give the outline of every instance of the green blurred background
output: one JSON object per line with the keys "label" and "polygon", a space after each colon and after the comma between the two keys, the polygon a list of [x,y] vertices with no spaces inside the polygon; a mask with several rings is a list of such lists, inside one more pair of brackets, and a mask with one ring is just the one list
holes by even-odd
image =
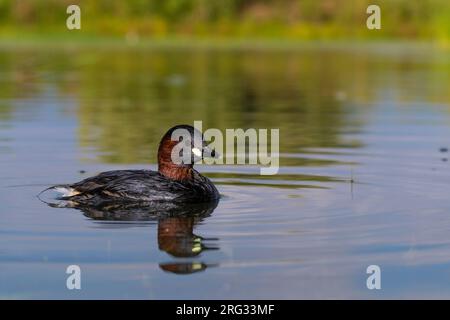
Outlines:
{"label": "green blurred background", "polygon": [[[0,39],[4,41],[8,39],[14,40],[68,37],[65,22],[67,18],[66,9],[69,4],[79,4],[82,12],[82,30],[72,32],[69,37],[84,39],[125,39],[136,43],[147,39],[208,39],[221,40],[252,39],[275,40],[384,39],[429,40],[447,44],[450,38],[450,2],[446,0],[273,0],[129,0],[0,0]],[[370,30],[366,28],[367,8],[370,3],[381,6],[382,30]]]}

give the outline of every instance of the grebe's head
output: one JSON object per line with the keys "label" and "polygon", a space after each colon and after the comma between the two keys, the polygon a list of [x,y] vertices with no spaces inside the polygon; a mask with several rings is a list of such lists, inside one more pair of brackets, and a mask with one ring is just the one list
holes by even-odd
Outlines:
{"label": "grebe's head", "polygon": [[216,150],[211,150],[203,139],[203,135],[200,131],[189,125],[177,125],[168,130],[161,140],[158,151],[158,171],[166,177],[176,180],[184,180],[192,178],[192,170],[194,163],[199,161],[206,157],[218,157]]}

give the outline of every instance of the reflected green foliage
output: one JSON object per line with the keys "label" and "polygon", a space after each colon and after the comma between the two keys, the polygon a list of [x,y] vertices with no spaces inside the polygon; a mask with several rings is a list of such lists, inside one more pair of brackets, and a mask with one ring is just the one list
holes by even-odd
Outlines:
{"label": "reflected green foliage", "polygon": [[[154,161],[159,139],[167,128],[179,123],[193,124],[193,120],[202,120],[205,128],[279,128],[281,152],[298,152],[300,148],[352,146],[351,142],[340,140],[339,135],[343,129],[352,125],[345,117],[344,105],[336,99],[337,92],[348,89],[341,86],[348,81],[335,76],[352,77],[344,71],[346,67],[352,68],[348,60],[339,61],[328,59],[326,52],[321,58],[311,53],[213,52],[195,51],[135,51],[115,52],[113,56],[106,52],[92,56],[91,66],[80,71],[80,101],[79,112],[81,141],[85,148],[94,144],[99,148],[104,160],[114,162],[143,162]],[[314,162],[319,164],[319,160],[286,159],[285,163]],[[83,60],[83,54],[79,54],[79,59]]]}
{"label": "reflected green foliage", "polygon": [[[390,88],[396,88],[393,99],[402,103],[425,100],[437,103],[448,103],[450,99],[447,88],[450,81],[447,55],[429,51],[408,55],[408,49],[398,52],[388,47],[381,51],[313,49],[293,50],[270,50],[142,49],[112,50],[108,48],[88,49],[49,50],[33,49],[4,51],[0,53],[0,94],[3,100],[0,106],[0,117],[9,118],[16,106],[12,105],[13,100],[25,107],[27,99],[48,95],[74,104],[78,127],[79,142],[88,159],[112,163],[155,163],[158,143],[164,132],[175,124],[184,123],[193,124],[193,120],[202,120],[205,128],[280,128],[281,166],[321,166],[341,164],[352,165],[328,154],[321,157],[306,157],[298,152],[308,152],[308,148],[357,148],[362,145],[353,134],[362,132],[368,118],[360,116],[370,114],[371,102],[377,99],[380,91],[389,92]],[[390,57],[402,54],[401,62]]]}

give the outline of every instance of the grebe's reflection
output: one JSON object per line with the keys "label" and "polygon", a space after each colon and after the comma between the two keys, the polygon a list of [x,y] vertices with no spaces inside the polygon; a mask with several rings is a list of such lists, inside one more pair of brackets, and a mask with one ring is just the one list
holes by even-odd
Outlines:
{"label": "grebe's reflection", "polygon": [[[219,248],[205,245],[207,242],[217,240],[213,238],[206,239],[193,233],[194,226],[201,221],[204,217],[166,217],[158,221],[158,241],[159,249],[166,252],[176,258],[189,258],[198,256],[202,252],[206,250],[215,250]],[[201,262],[176,262],[160,264],[161,269],[165,271],[181,274],[187,274],[205,270],[209,266]]]}
{"label": "grebe's reflection", "polygon": [[81,210],[85,216],[95,220],[114,221],[158,221],[158,245],[159,249],[176,258],[184,258],[183,261],[177,261],[160,264],[160,268],[165,271],[180,274],[188,274],[205,270],[207,268],[215,265],[208,265],[201,261],[193,261],[187,259],[196,257],[206,250],[217,250],[217,247],[206,245],[211,241],[216,241],[219,239],[211,238],[207,239],[197,235],[193,231],[195,226],[211,215],[219,201],[197,204],[155,203],[111,203],[95,207],[84,206],[72,203],[65,206]]}

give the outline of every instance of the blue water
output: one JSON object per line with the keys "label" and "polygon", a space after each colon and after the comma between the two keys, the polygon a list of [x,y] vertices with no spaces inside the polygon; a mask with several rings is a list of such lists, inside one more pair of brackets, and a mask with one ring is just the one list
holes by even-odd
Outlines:
{"label": "blue water", "polygon": [[[50,50],[30,47],[18,50],[2,48],[0,55],[0,298],[90,299],[95,298],[180,299],[215,298],[225,299],[368,298],[450,298],[450,200],[447,189],[450,179],[449,152],[442,148],[450,148],[449,55],[436,49],[391,47],[351,49],[313,48],[290,50],[172,50],[141,48],[116,51],[102,48]],[[96,220],[74,209],[51,208],[37,199],[36,195],[49,185],[77,181],[102,171],[129,168],[155,168],[156,147],[162,134],[175,123],[189,123],[203,119],[205,128],[280,128],[280,174],[273,176],[259,176],[259,167],[239,165],[201,166],[197,169],[212,179],[223,196],[211,216],[137,221]],[[381,267],[382,290],[368,290],[366,269],[370,264]],[[74,264],[81,267],[81,290],[68,290],[66,268]],[[163,238],[161,232],[167,226],[183,231],[181,238]],[[181,258],[176,250],[196,253]],[[202,236],[200,251],[192,240]]]}

